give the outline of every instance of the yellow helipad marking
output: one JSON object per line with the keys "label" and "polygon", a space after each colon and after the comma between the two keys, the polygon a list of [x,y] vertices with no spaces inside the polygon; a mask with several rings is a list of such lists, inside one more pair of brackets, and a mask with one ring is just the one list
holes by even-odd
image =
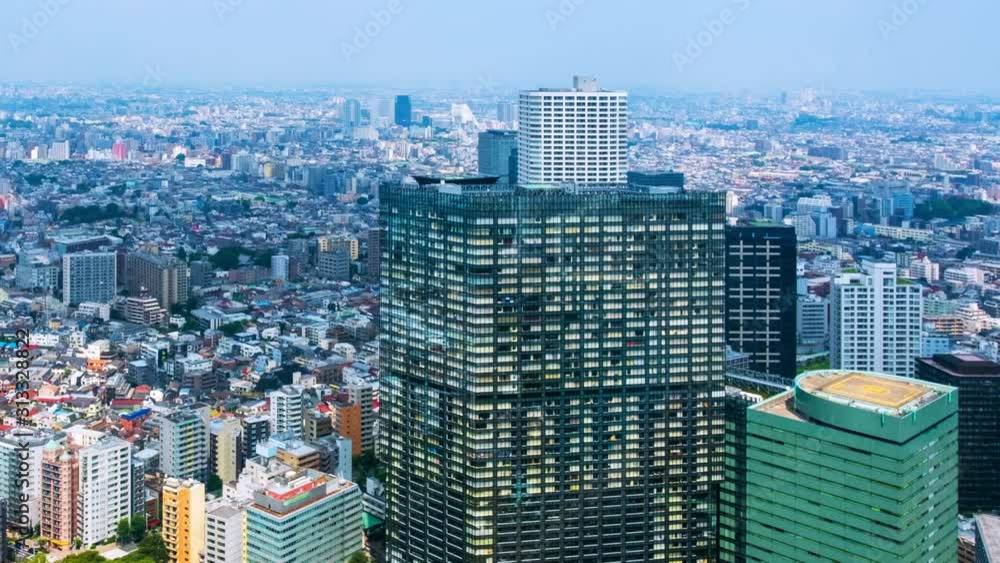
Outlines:
{"label": "yellow helipad marking", "polygon": [[831,394],[891,408],[898,408],[926,393],[929,389],[922,385],[875,377],[863,374],[849,374],[833,381],[825,386],[821,390]]}

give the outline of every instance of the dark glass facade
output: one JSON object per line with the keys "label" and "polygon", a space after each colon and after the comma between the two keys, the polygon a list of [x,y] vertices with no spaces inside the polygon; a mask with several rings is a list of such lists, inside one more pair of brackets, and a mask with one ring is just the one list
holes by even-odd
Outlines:
{"label": "dark glass facade", "polygon": [[916,362],[916,377],[923,380],[947,385],[958,388],[959,416],[959,436],[958,440],[959,472],[958,496],[960,513],[968,514],[1000,510],[1000,364],[969,354],[941,354],[928,358],[919,358]]}
{"label": "dark glass facade", "polygon": [[510,186],[403,186],[389,187],[382,195],[381,447],[388,470],[388,562],[422,562],[701,561],[715,557],[715,496],[722,473],[724,334],[724,208],[721,194],[622,186],[583,188],[526,188]]}
{"label": "dark glass facade", "polygon": [[406,95],[400,95],[395,97],[394,112],[394,123],[399,126],[404,127],[410,127],[412,123],[412,108],[410,96]]}
{"label": "dark glass facade", "polygon": [[733,349],[750,355],[749,369],[791,379],[796,375],[796,237],[794,227],[768,223],[764,224],[730,226],[726,228],[726,341]]}

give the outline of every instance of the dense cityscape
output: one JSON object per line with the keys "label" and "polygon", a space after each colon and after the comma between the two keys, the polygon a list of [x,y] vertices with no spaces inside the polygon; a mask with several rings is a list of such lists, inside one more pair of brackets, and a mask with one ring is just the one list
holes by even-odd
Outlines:
{"label": "dense cityscape", "polygon": [[[481,80],[477,87],[183,87],[154,80],[133,86],[0,80],[0,96],[0,562],[131,563],[896,562],[1000,563],[1000,99],[983,94],[804,87],[700,93],[617,84],[569,69],[525,90]],[[224,0],[218,21],[241,2]],[[553,12],[552,29],[573,13]],[[347,61],[366,46],[345,46]]]}

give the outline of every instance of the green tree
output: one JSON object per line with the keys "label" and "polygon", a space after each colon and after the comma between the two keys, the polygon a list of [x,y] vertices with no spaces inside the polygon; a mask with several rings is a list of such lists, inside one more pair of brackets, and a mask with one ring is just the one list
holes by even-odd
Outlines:
{"label": "green tree", "polygon": [[147,528],[145,514],[137,513],[130,518],[130,530],[131,540],[134,542],[138,542],[145,536]]}
{"label": "green tree", "polygon": [[237,321],[220,326],[219,329],[225,336],[231,337],[242,331],[245,327],[245,323]]}
{"label": "green tree", "polygon": [[371,563],[371,558],[366,554],[362,551],[357,551],[350,556],[347,563]]}
{"label": "green tree", "polygon": [[156,563],[168,563],[169,555],[162,539],[159,533],[154,532],[146,535],[139,544],[139,553],[151,558]]}
{"label": "green tree", "polygon": [[48,563],[47,554],[44,552],[38,552],[29,558],[23,561],[25,563]]}
{"label": "green tree", "polygon": [[131,537],[131,527],[129,518],[123,518],[118,522],[116,532],[116,539],[119,544],[128,544]]}
{"label": "green tree", "polygon": [[229,270],[238,267],[240,263],[240,256],[248,252],[241,247],[237,246],[223,248],[212,255],[209,259],[213,266],[220,269]]}
{"label": "green tree", "polygon": [[102,556],[95,550],[89,550],[82,553],[71,555],[61,560],[64,563],[101,563],[108,560]]}

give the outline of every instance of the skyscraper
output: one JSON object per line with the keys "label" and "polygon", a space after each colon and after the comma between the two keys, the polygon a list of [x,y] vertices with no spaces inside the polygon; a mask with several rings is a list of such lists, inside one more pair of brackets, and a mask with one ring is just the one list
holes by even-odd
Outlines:
{"label": "skyscraper", "polygon": [[502,123],[508,126],[514,126],[518,120],[518,106],[516,102],[506,101],[499,101],[497,107],[497,120]]}
{"label": "skyscraper", "polygon": [[768,223],[754,223],[726,227],[726,342],[736,351],[750,354],[750,369],[792,379],[796,372],[796,235],[793,227]]}
{"label": "skyscraper", "polygon": [[710,503],[722,470],[719,458],[723,429],[722,383],[724,363],[724,210],[721,194],[632,186],[597,188],[436,184],[389,187],[382,199],[383,258],[380,437],[389,473],[387,562],[460,561],[471,563],[510,561],[648,561],[654,559],[698,560],[713,557]]}
{"label": "skyscraper", "polygon": [[996,510],[1000,509],[1000,415],[1000,364],[969,354],[941,354],[928,358],[921,358],[916,361],[916,375],[919,379],[958,388],[959,416],[959,510],[966,514]]}
{"label": "skyscraper", "polygon": [[481,175],[500,176],[500,183],[517,184],[517,131],[488,130],[479,134],[478,141],[478,170]]}
{"label": "skyscraper", "polygon": [[956,561],[958,404],[954,388],[871,372],[830,370],[805,373],[796,379],[795,388],[751,407],[747,415],[747,529],[746,562],[809,561],[898,562],[902,563],[951,562]]}
{"label": "skyscraper", "polygon": [[117,277],[116,254],[112,252],[99,253],[93,252],[81,252],[77,253],[66,254],[62,257],[63,277],[63,302],[67,305],[74,305],[84,302],[92,302],[107,303],[113,300],[116,294]]}
{"label": "skyscraper", "polygon": [[180,480],[168,477],[163,484],[162,502],[163,518],[163,531],[162,536],[171,562],[182,563],[195,563],[200,561],[200,555],[205,546],[206,517],[205,494],[205,484],[192,480]]}
{"label": "skyscraper", "polygon": [[518,182],[524,184],[546,184],[568,182],[580,184],[624,184],[627,180],[627,140],[628,96],[625,91],[601,90],[596,79],[577,76],[572,89],[545,89],[521,92],[519,110],[520,118],[518,150]]}
{"label": "skyscraper", "polygon": [[394,118],[394,123],[399,126],[404,127],[410,127],[412,123],[412,108],[410,96],[406,95],[399,95],[395,97]]}
{"label": "skyscraper", "polygon": [[355,99],[347,99],[344,103],[343,113],[342,116],[344,129],[351,130],[361,125],[361,102]]}
{"label": "skyscraper", "polygon": [[898,278],[895,264],[865,262],[862,268],[864,272],[846,272],[835,279],[831,291],[831,366],[837,368],[876,371],[901,376],[912,376],[914,372],[914,361],[921,353],[921,316],[922,298],[921,287],[906,279]]}
{"label": "skyscraper", "polygon": [[271,258],[271,279],[275,281],[287,281],[289,278],[289,268],[290,258],[286,255],[273,255]]}

